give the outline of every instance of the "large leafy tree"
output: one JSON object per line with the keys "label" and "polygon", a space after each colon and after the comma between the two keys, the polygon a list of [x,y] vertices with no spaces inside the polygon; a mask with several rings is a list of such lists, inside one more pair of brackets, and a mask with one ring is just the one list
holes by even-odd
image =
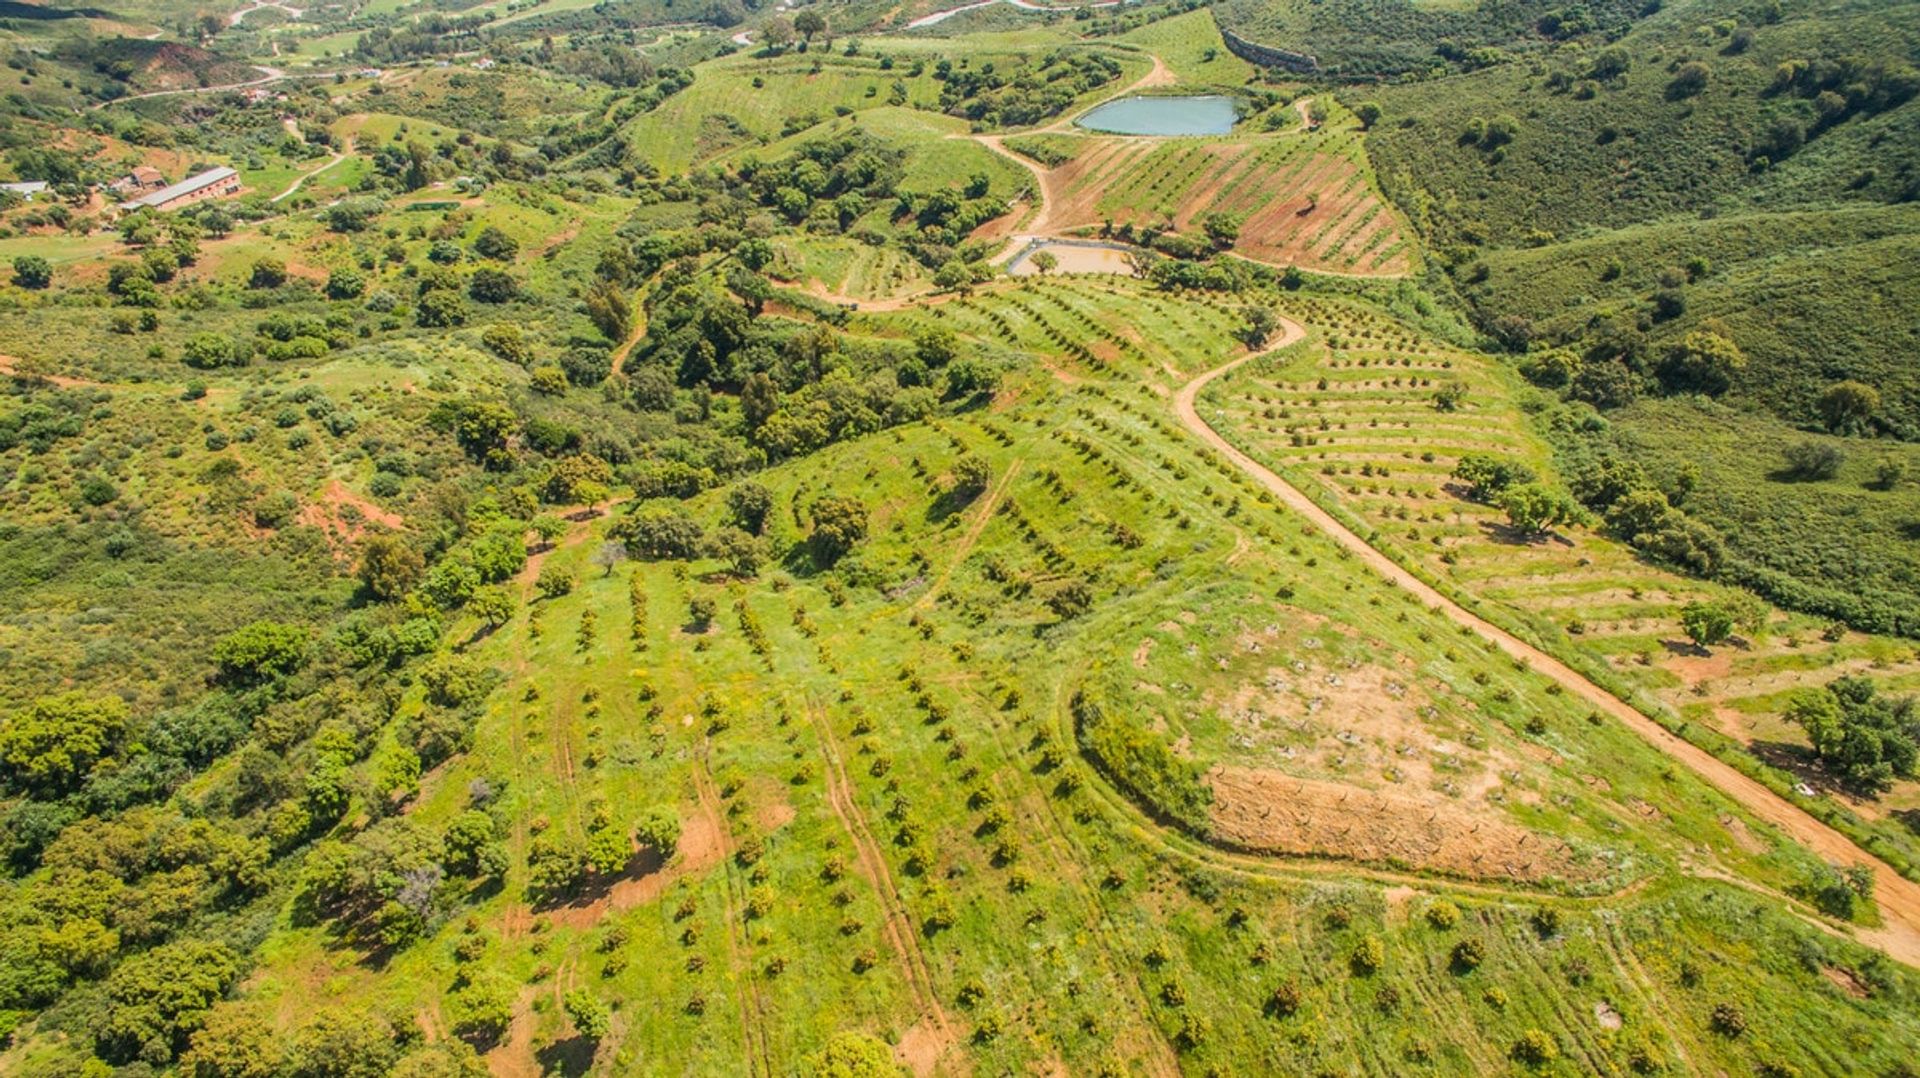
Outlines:
{"label": "large leafy tree", "polygon": [[251,684],[298,669],[304,660],[308,639],[306,630],[298,626],[259,620],[226,636],[214,648],[213,658],[219,666],[222,679],[231,683]]}
{"label": "large leafy tree", "polygon": [[358,576],[370,595],[385,600],[393,600],[402,596],[419,581],[424,571],[424,563],[419,553],[404,540],[389,533],[372,536],[363,546]]}
{"label": "large leafy tree", "polygon": [[857,543],[866,537],[868,524],[866,507],[854,498],[829,494],[815,500],[810,507],[814,527],[808,539],[816,561],[825,566],[833,565]]}
{"label": "large leafy tree", "polygon": [[1890,697],[1879,694],[1869,679],[1844,676],[1819,689],[1806,690],[1796,695],[1786,710],[1786,717],[1804,728],[1823,766],[1848,786],[1864,793],[1885,792],[1897,778],[1913,777],[1920,744],[1920,720],[1911,697]]}
{"label": "large leafy tree", "polygon": [[126,1062],[138,1059],[155,1066],[165,1066],[187,1045],[188,1038],[204,1024],[211,1009],[240,975],[240,959],[227,944],[219,942],[185,941],[164,945],[125,961],[110,976],[105,987],[105,1005],[95,1029],[96,1050],[107,1060]]}
{"label": "large leafy tree", "polygon": [[0,728],[0,762],[10,783],[20,787],[55,794],[71,789],[81,781],[98,761],[108,756],[127,728],[128,713],[125,703],[117,697],[72,692],[40,698],[8,718]]}
{"label": "large leafy tree", "polygon": [[1568,495],[1539,483],[1522,483],[1505,490],[1499,497],[1499,504],[1506,512],[1512,526],[1524,535],[1543,535],[1559,526],[1578,522],[1583,515],[1579,505]]}

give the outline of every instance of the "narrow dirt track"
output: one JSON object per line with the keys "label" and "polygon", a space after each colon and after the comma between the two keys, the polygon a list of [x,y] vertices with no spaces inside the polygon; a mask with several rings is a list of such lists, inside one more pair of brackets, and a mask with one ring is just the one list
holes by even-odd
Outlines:
{"label": "narrow dirt track", "polygon": [[350,136],[345,140],[343,148],[337,152],[324,164],[295,178],[287,188],[269,199],[269,203],[277,203],[297,193],[306,183],[340,164],[355,152],[355,143]]}
{"label": "narrow dirt track", "polygon": [[1006,469],[976,500],[974,519],[968,525],[948,562],[934,582],[914,605],[914,609],[930,609],[944,591],[955,569],[970,554],[1010,488],[1024,463],[1024,458],[1016,458]]}
{"label": "narrow dirt track", "polygon": [[949,1069],[958,1039],[951,1018],[943,1007],[911,916],[902,899],[885,858],[855,798],[854,790],[828,717],[816,700],[808,699],[807,711],[821,739],[825,762],[829,806],[854,844],[857,870],[874,890],[883,907],[882,934],[894,954],[912,1000],[937,1038],[940,1054],[931,1067],[936,1072]]}
{"label": "narrow dirt track", "polygon": [[773,1061],[767,1030],[767,1006],[748,956],[749,947],[742,928],[744,903],[739,882],[728,863],[735,853],[721,798],[709,771],[707,760],[710,746],[702,744],[701,759],[691,772],[702,813],[712,821],[720,838],[727,949],[731,965],[738,976],[741,997],[740,1015],[749,1075],[773,1076],[780,1073]]}
{"label": "narrow dirt track", "polygon": [[261,77],[245,81],[213,86],[151,91],[129,95],[94,104],[91,109],[98,110],[117,104],[160,97],[220,93],[262,86],[285,78],[322,77],[332,77],[331,71],[323,76],[303,75],[289,75],[282,69],[261,65],[251,65],[262,73]]}
{"label": "narrow dirt track", "polygon": [[1177,417],[1192,433],[1371,568],[1424,603],[1615,718],[1762,819],[1774,825],[1828,863],[1869,865],[1876,878],[1875,895],[1884,927],[1858,930],[1855,935],[1908,965],[1920,966],[1920,885],[1905,878],[1838,832],[1721,760],[1677,735],[1554,657],[1462,607],[1381,552],[1277,474],[1234,446],[1201,417],[1194,402],[1209,383],[1245,364],[1304,339],[1305,329],[1291,320],[1281,319],[1283,334],[1265,350],[1249,354],[1199,374],[1180,388],[1172,402]]}

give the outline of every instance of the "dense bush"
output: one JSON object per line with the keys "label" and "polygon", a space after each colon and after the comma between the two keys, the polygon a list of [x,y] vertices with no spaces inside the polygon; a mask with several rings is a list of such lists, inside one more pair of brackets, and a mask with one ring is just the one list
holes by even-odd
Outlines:
{"label": "dense bush", "polygon": [[1084,688],[1073,696],[1071,706],[1079,746],[1105,775],[1154,815],[1175,822],[1194,834],[1203,835],[1209,831],[1209,809],[1214,795],[1203,779],[1200,768],[1175,756],[1163,740],[1137,723],[1108,711]]}

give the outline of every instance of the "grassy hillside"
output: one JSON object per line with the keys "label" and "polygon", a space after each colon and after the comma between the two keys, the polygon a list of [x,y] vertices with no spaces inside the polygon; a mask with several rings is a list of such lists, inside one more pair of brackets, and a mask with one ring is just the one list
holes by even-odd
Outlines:
{"label": "grassy hillside", "polygon": [[[1003,5],[903,34],[933,3],[671,8],[657,0],[273,8],[227,24],[169,0],[112,18],[10,19],[0,163],[52,190],[0,207],[0,1074],[92,1078],[704,1074],[1894,1074],[1919,1038],[1920,864],[1912,643],[1831,621],[1909,623],[1907,376],[1895,363],[1914,221],[1889,204],[1904,148],[1862,180],[1866,142],[1898,140],[1900,68],[1828,63],[1859,11],[1783,16],[1740,46],[1692,0],[1633,23],[1615,5],[1548,21],[1530,5],[1274,4],[1354,71],[1436,71],[1371,93],[1267,83],[1186,3],[1039,12]],[[1699,149],[1699,183],[1652,164],[1657,199],[1600,203],[1557,110],[1650,93],[1648,147]],[[1247,113],[1227,136],[1129,139],[1074,133],[1073,116],[1119,93],[1231,91]],[[121,209],[108,184],[142,163],[170,177],[231,164],[245,189],[168,213]],[[151,71],[145,99],[110,61],[136,55],[290,69],[248,95]],[[1830,113],[1793,154],[1758,163],[1726,133],[1801,107]],[[1598,59],[1617,33],[1632,63],[1609,87],[1546,89],[1555,69]],[[1527,118],[1461,147],[1455,130],[1511,90]],[[1668,102],[1661,69],[1714,49],[1694,103]],[[1876,380],[1879,407],[1840,415],[1823,378]],[[1526,225],[1535,186],[1595,205]],[[1797,49],[1813,62],[1757,97],[1758,66]],[[1132,247],[1067,258],[1109,219]],[[1843,291],[1851,310],[1791,294],[1796,279]],[[1529,470],[1520,499],[1463,486]],[[1727,581],[1746,581],[1825,616],[1775,609]],[[1798,432],[1816,405],[1848,422]]]}
{"label": "grassy hillside", "polygon": [[[1907,45],[1920,30],[1913,5],[1826,4],[1775,14],[1699,0],[1668,5],[1602,51],[1559,46],[1538,57],[1428,83],[1349,93],[1349,102],[1375,98],[1384,110],[1367,143],[1385,188],[1409,213],[1490,338],[1517,352],[1569,349],[1579,370],[1550,376],[1548,386],[1610,410],[1637,398],[1703,393],[1721,398],[1718,407],[1678,402],[1609,412],[1610,434],[1594,423],[1568,429],[1569,466],[1617,448],[1651,464],[1693,455],[1690,424],[1726,431],[1725,452],[1700,456],[1712,490],[1701,508],[1746,568],[1727,573],[1804,609],[1884,629],[1900,621],[1866,610],[1857,597],[1875,592],[1896,610],[1911,611],[1902,498],[1829,497],[1817,486],[1786,483],[1785,449],[1820,440],[1792,428],[1854,436],[1833,446],[1862,470],[1904,459],[1904,450],[1859,438],[1911,439],[1920,415],[1904,357],[1915,344],[1905,310],[1911,302],[1913,139],[1903,136],[1920,118]],[[1726,340],[1738,351],[1730,368],[1702,383],[1680,374],[1687,341]],[[1865,415],[1837,421],[1822,403],[1838,383],[1873,385]],[[1870,553],[1857,558],[1808,556],[1828,536],[1844,535]]]}
{"label": "grassy hillside", "polygon": [[1637,3],[1609,0],[1574,8],[1537,0],[1497,4],[1410,0],[1225,0],[1213,9],[1221,26],[1249,40],[1313,57],[1319,70],[1340,77],[1361,79],[1488,66],[1512,55],[1543,51],[1559,41],[1601,42],[1627,28],[1647,8]]}
{"label": "grassy hillside", "polygon": [[[473,747],[421,779],[406,812],[368,833],[437,835],[479,802],[501,827],[507,874],[401,953],[364,952],[340,917],[303,921],[297,903],[267,930],[249,989],[209,1020],[223,1037],[283,1028],[313,1041],[312,1013],[470,1033],[498,1064],[779,1070],[848,1030],[864,1030],[915,1069],[1026,1068],[1054,1059],[1143,1068],[1460,1065],[1498,1062],[1531,1030],[1595,1068],[1645,1060],[1788,1061],[1814,1072],[1843,1071],[1899,1012],[1834,990],[1828,964],[1891,987],[1903,976],[1711,884],[1657,882],[1597,905],[1565,893],[1617,889],[1709,845],[1727,866],[1784,884],[1811,870],[1786,847],[1727,843],[1715,819],[1734,810],[1670,774],[1627,732],[1585,724],[1575,707],[1391,597],[1174,433],[1151,384],[1231,352],[1229,310],[1075,283],[994,292],[911,315],[857,319],[851,334],[883,340],[943,322],[980,347],[1033,357],[990,408],[876,437],[764,475],[774,562],[749,576],[713,560],[647,562],[608,573],[589,559],[627,514],[577,527],[522,574],[523,609],[465,653],[503,678],[473,730]],[[1386,789],[1560,834],[1606,869],[1590,883],[1450,883],[1436,866],[1377,860],[1349,832],[1340,880],[1313,866],[1234,857],[1148,822],[1116,789],[1146,789],[1073,699],[1090,692],[1195,775],[1222,763],[1330,782],[1334,790]],[[650,810],[681,821],[669,854],[641,853],[578,892],[551,894],[522,860],[583,843]],[[1260,695],[1304,666],[1315,685],[1403,679],[1398,722],[1369,734],[1336,707]],[[807,504],[827,490],[864,506],[870,536],[830,573],[809,566]],[[1041,364],[1051,332],[1075,324],[1117,333],[1125,309],[1142,342]],[[1709,1031],[1721,1002],[1794,1037],[1753,1049]],[[582,1036],[569,1004],[583,995],[615,1004],[607,1030]],[[709,529],[724,522],[726,490],[675,507]],[[1053,598],[1077,580],[1092,584],[1094,609],[1063,618]],[[964,458],[987,462],[986,489],[968,496],[950,490]],[[566,596],[541,599],[530,582],[566,568],[579,582]],[[1215,785],[1213,828],[1239,818],[1238,787]],[[1638,1037],[1614,1037],[1590,1018],[1596,1004],[1634,1024]],[[1265,711],[1254,747],[1225,730]],[[1584,783],[1587,759],[1606,760],[1607,788]],[[1524,734],[1521,714],[1548,715],[1546,735]],[[1651,798],[1657,822],[1620,825]],[[1296,581],[1283,600],[1252,580]],[[1472,940],[1472,968],[1453,959]]]}

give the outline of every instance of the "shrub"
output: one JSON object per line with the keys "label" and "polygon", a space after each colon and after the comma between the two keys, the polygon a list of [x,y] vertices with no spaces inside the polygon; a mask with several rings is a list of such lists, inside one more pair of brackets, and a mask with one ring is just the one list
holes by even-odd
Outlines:
{"label": "shrub", "polygon": [[1539,907],[1532,916],[1531,922],[1537,934],[1543,938],[1551,938],[1560,933],[1562,926],[1562,918],[1559,910],[1552,907]]}
{"label": "shrub", "polygon": [[477,235],[473,244],[474,252],[484,258],[501,261],[511,261],[517,256],[519,249],[518,241],[496,227],[488,226]]}
{"label": "shrub", "polygon": [[1716,1033],[1729,1038],[1741,1037],[1748,1029],[1747,1019],[1742,1009],[1730,1002],[1719,1002],[1713,1008],[1710,1015],[1710,1026]]}
{"label": "shrub", "polygon": [[294,671],[304,662],[307,644],[307,632],[303,627],[269,621],[258,621],[239,629],[220,640],[213,650],[214,661],[218,664],[222,679],[234,683],[249,684]]}
{"label": "shrub", "polygon": [[15,258],[13,262],[13,281],[17,286],[27,289],[44,289],[50,285],[52,278],[52,268],[50,262],[42,256],[24,255]]}
{"label": "shrub", "polygon": [[984,459],[968,454],[957,459],[951,469],[953,483],[950,494],[958,501],[970,501],[986,490],[991,476],[990,467]]}
{"label": "shrub", "polygon": [[867,533],[867,509],[860,501],[849,497],[828,495],[815,500],[810,507],[813,529],[809,536],[809,544],[815,561],[824,566],[831,566],[852,549],[854,545],[865,538]]}
{"label": "shrub", "polygon": [[1075,694],[1071,703],[1076,735],[1083,750],[1106,775],[1151,812],[1177,822],[1195,834],[1205,834],[1213,791],[1203,782],[1200,767],[1175,755],[1160,737],[1131,718],[1110,713],[1084,690]]}
{"label": "shrub", "polygon": [[366,289],[366,279],[360,272],[350,269],[336,269],[330,273],[325,288],[326,297],[331,300],[348,300],[360,297]]}
{"label": "shrub", "polygon": [[188,339],[183,348],[182,359],[188,366],[200,369],[211,369],[238,364],[244,361],[230,338],[214,332],[201,332]]}
{"label": "shrub", "polygon": [[1269,1001],[1267,1011],[1271,1016],[1284,1018],[1294,1016],[1303,1004],[1303,995],[1297,983],[1288,980],[1276,987]]}
{"label": "shrub", "polygon": [[288,275],[285,263],[278,258],[264,257],[255,261],[250,268],[248,287],[255,289],[279,288],[287,282]]}
{"label": "shrub", "polygon": [[1530,1028],[1523,1033],[1510,1049],[1511,1057],[1522,1064],[1530,1066],[1543,1066],[1557,1059],[1559,1054],[1558,1046],[1551,1036],[1536,1028]]}
{"label": "shrub", "polygon": [[1668,86],[1668,96],[1672,98],[1681,98],[1695,96],[1704,91],[1710,80],[1712,72],[1708,65],[1700,61],[1689,61],[1678,68]]}
{"label": "shrub", "polygon": [[1730,636],[1734,626],[1733,614],[1721,604],[1714,602],[1694,601],[1686,604],[1681,611],[1681,623],[1689,638],[1698,646],[1704,648],[1723,642]]}
{"label": "shrub", "polygon": [[1806,441],[1789,446],[1784,452],[1785,467],[1781,473],[1787,478],[1799,481],[1818,481],[1831,479],[1837,475],[1844,460],[1844,454],[1836,447],[1822,442]]}
{"label": "shrub", "polygon": [[1537,478],[1532,469],[1520,462],[1482,453],[1466,453],[1458,461],[1451,476],[1468,484],[1471,494],[1480,501],[1493,502],[1510,487],[1534,482]]}
{"label": "shrub", "polygon": [[1376,935],[1367,935],[1360,939],[1349,956],[1349,964],[1355,973],[1362,976],[1369,976],[1377,972],[1383,967],[1385,960],[1385,951],[1383,942]]}
{"label": "shrub", "polygon": [[574,589],[575,577],[571,571],[549,563],[543,567],[536,581],[536,590],[546,599],[555,599],[567,595]]}
{"label": "shrub", "polygon": [[1913,776],[1920,753],[1920,721],[1912,697],[1894,697],[1879,693],[1872,681],[1862,677],[1840,677],[1821,688],[1800,690],[1790,701],[1783,717],[1804,729],[1823,767],[1857,792],[1872,794],[1890,789],[1896,779]]}
{"label": "shrub", "polygon": [[598,1041],[605,1038],[611,1030],[611,1016],[606,1005],[584,988],[566,992],[562,1000],[562,1006],[578,1034],[591,1041]]}
{"label": "shrub", "polygon": [[1451,952],[1450,965],[1456,972],[1467,973],[1476,970],[1481,964],[1484,958],[1483,946],[1476,940],[1465,939],[1458,942]]}

